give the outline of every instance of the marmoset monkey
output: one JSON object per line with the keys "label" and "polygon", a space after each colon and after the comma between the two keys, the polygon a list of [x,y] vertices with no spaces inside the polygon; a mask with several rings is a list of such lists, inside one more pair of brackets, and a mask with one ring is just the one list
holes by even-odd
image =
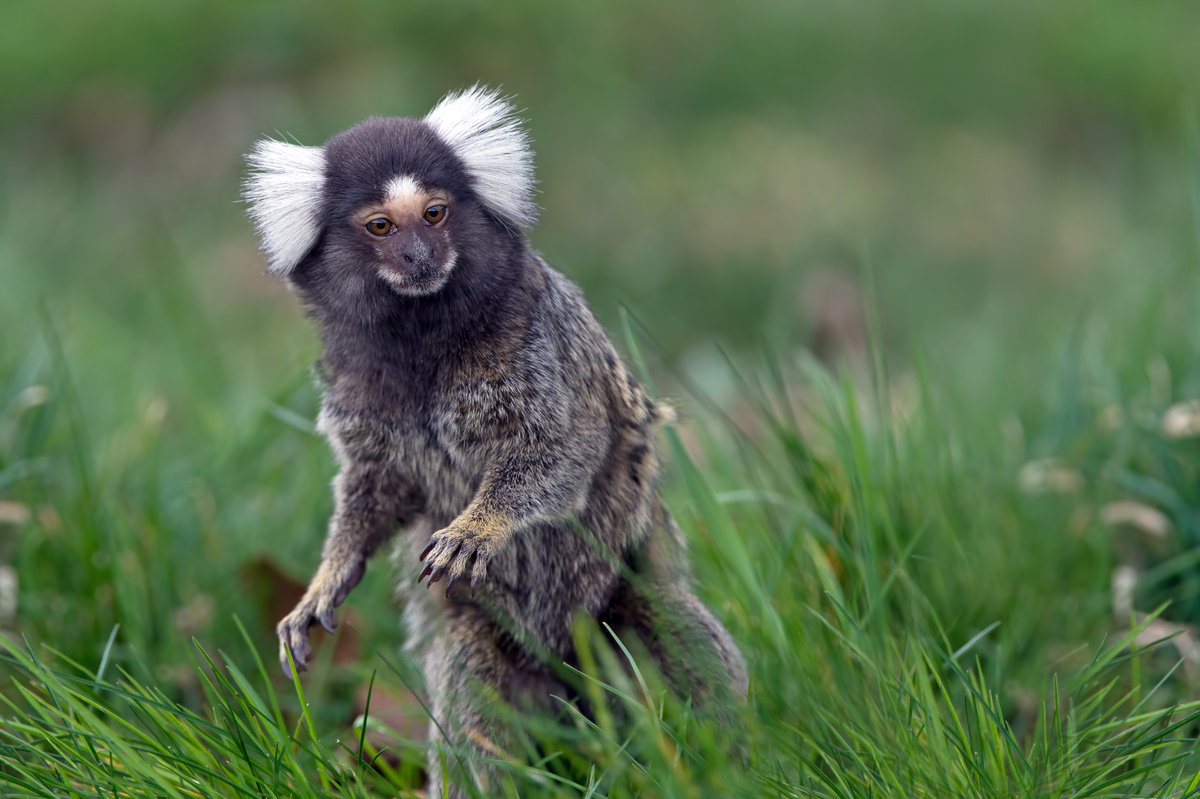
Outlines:
{"label": "marmoset monkey", "polygon": [[[573,696],[546,661],[575,662],[573,622],[581,612],[642,643],[679,693],[746,695],[748,671],[728,632],[689,589],[683,538],[658,495],[659,467],[654,429],[666,414],[630,375],[574,285],[534,253],[522,234],[535,222],[531,150],[510,103],[479,86],[446,97],[424,118],[371,118],[315,148],[261,140],[247,158],[253,169],[245,194],[272,273],[284,276],[299,293],[321,330],[326,388],[317,428],[327,437],[342,467],[333,484],[335,505],[319,568],[300,604],[277,627],[285,672],[289,653],[300,671],[310,659],[309,627],[335,628],[334,610],[361,580],[368,559],[399,527],[405,539],[398,562],[411,570],[405,615],[410,642],[422,655],[432,714],[431,739],[490,753],[502,736],[495,719],[496,699],[546,708],[550,694]],[[435,751],[430,759],[431,795],[441,795],[441,761]],[[426,576],[430,585],[445,579],[445,592],[417,588]]]}

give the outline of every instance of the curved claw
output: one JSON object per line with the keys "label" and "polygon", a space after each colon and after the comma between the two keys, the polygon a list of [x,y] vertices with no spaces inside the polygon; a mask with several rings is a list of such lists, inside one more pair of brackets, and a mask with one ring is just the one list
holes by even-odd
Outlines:
{"label": "curved claw", "polygon": [[303,604],[277,624],[276,630],[280,645],[280,662],[286,676],[293,678],[292,669],[289,665],[289,655],[297,673],[305,671],[312,654],[309,636],[309,628],[318,623],[336,625],[333,619],[331,608],[319,614],[312,608]]}
{"label": "curved claw", "polygon": [[336,631],[338,624],[333,614],[332,609],[330,609],[321,614],[319,618],[320,624],[328,633],[332,634]]}
{"label": "curved claw", "polygon": [[[462,582],[462,577],[453,577],[447,581],[445,592],[447,597],[450,595],[451,590]],[[471,583],[470,587],[472,597],[475,593],[475,585]]]}
{"label": "curved claw", "polygon": [[[281,661],[281,666],[285,677],[292,680],[296,679],[299,673],[307,670],[307,667],[298,661],[289,662],[288,658],[284,655]],[[294,672],[292,666],[294,662],[295,668]]]}
{"label": "curved claw", "polygon": [[283,673],[286,678],[293,680],[298,678],[298,674],[307,670],[307,666],[305,660],[297,655],[295,652],[291,652],[292,657],[289,661],[289,649],[287,643],[281,643],[281,649],[280,660]]}
{"label": "curved claw", "polygon": [[449,573],[449,579],[446,586],[447,597],[452,588],[461,581],[470,569],[473,582],[475,575],[478,571],[480,562],[484,559],[479,549],[463,547],[460,551],[458,556],[447,566]]}
{"label": "curved claw", "polygon": [[446,595],[469,574],[472,590],[485,580],[487,562],[491,548],[487,541],[465,529],[460,529],[452,526],[436,534],[420,554],[420,560],[426,565],[418,577],[418,583],[422,582],[427,575],[430,579],[427,587],[448,577],[446,584]]}

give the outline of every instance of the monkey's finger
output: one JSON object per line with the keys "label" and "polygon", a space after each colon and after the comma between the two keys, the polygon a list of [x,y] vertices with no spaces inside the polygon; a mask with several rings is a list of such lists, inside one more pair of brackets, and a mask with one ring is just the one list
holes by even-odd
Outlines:
{"label": "monkey's finger", "polygon": [[331,607],[320,614],[318,618],[323,628],[329,633],[333,634],[338,626]]}
{"label": "monkey's finger", "polygon": [[445,539],[438,541],[438,545],[429,558],[426,567],[427,572],[432,567],[430,574],[430,580],[427,587],[440,580],[458,555],[462,545],[459,540]]}
{"label": "monkey's finger", "polygon": [[311,612],[303,611],[297,609],[277,625],[277,632],[281,646],[281,658],[285,672],[290,678],[291,672],[287,665],[287,657],[289,650],[297,670],[304,671],[312,652],[307,631],[310,626],[316,622]]}
{"label": "monkey's finger", "polygon": [[[286,678],[293,680],[297,678],[299,672],[303,672],[307,670],[306,659],[299,654],[295,648],[291,648],[287,642],[281,640],[280,653],[281,666]],[[289,649],[291,649],[292,656],[289,660]]]}
{"label": "monkey's finger", "polygon": [[440,539],[431,543],[422,554],[421,560],[426,563],[426,568],[433,567],[443,566],[453,554],[453,550],[457,549],[457,542],[445,539]]}
{"label": "monkey's finger", "polygon": [[440,570],[444,572],[458,555],[462,548],[460,541],[454,540],[444,540],[439,542],[439,546],[428,559],[428,563],[434,567],[435,571]]}
{"label": "monkey's finger", "polygon": [[[423,555],[425,567],[418,579],[418,584],[425,577],[436,573],[439,568],[444,566],[446,562],[453,553],[451,548],[457,548],[456,543],[443,540],[432,542]],[[428,585],[432,585],[437,579],[431,579]]]}
{"label": "monkey's finger", "polygon": [[[307,667],[300,662],[296,660],[289,662],[286,652],[281,657],[281,665],[284,675],[287,679],[294,680],[297,678],[299,672],[307,671]],[[294,662],[295,669],[292,668]]]}
{"label": "monkey's finger", "polygon": [[477,551],[468,551],[464,548],[452,562],[448,566],[449,577],[452,582],[460,579],[464,574],[477,556]]}
{"label": "monkey's finger", "polygon": [[[306,637],[299,645],[294,642],[289,644],[285,644],[290,650],[295,667],[298,672],[302,672],[307,670],[307,663],[311,654],[311,650]],[[284,656],[285,664],[287,659],[287,654],[285,651]]]}
{"label": "monkey's finger", "polygon": [[446,592],[448,596],[452,587],[461,580],[472,567],[483,557],[480,550],[465,546],[460,549],[458,556],[449,566],[449,580],[446,587]]}
{"label": "monkey's finger", "polygon": [[487,557],[481,552],[475,560],[471,578],[471,586],[474,590],[486,578],[487,568]]}

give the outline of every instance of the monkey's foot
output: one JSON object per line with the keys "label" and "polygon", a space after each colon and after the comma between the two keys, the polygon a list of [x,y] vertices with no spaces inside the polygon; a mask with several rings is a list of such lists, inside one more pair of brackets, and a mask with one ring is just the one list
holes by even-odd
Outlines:
{"label": "monkey's foot", "polygon": [[294,677],[288,658],[289,649],[297,671],[305,671],[312,655],[308,632],[310,627],[319,624],[332,634],[338,625],[332,611],[343,602],[350,592],[361,580],[365,571],[365,560],[356,560],[340,566],[331,565],[329,561],[323,562],[303,598],[293,611],[278,623],[276,630],[280,641],[280,662],[286,676]]}
{"label": "monkey's foot", "polygon": [[494,549],[495,537],[480,533],[472,528],[452,523],[449,527],[434,533],[431,541],[419,558],[426,564],[418,578],[418,582],[429,576],[429,586],[448,575],[446,594],[470,570],[472,587],[476,586],[486,577],[487,561]]}

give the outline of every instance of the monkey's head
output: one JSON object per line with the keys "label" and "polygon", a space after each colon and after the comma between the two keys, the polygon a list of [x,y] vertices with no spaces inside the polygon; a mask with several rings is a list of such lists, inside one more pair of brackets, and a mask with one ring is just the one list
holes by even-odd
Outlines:
{"label": "monkey's head", "polygon": [[244,191],[272,273],[284,276],[301,287],[316,303],[373,318],[389,297],[426,297],[442,290],[465,261],[478,261],[497,239],[510,239],[534,223],[532,157],[525,134],[510,105],[496,93],[477,86],[446,97],[424,118],[371,118],[314,148],[263,139],[247,158],[254,170]]}

